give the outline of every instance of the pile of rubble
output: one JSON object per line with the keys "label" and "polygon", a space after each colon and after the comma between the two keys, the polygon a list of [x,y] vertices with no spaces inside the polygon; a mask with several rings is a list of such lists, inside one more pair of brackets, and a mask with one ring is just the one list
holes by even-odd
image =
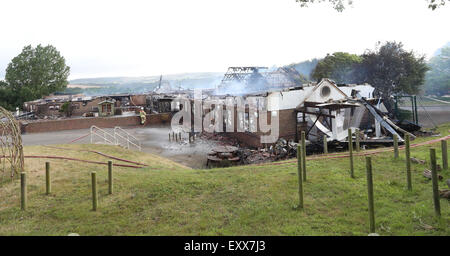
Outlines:
{"label": "pile of rubble", "polygon": [[273,145],[268,148],[252,149],[246,147],[242,145],[235,139],[227,136],[214,133],[202,133],[200,136],[201,139],[207,140],[211,140],[216,141],[218,145],[223,146],[231,146],[237,148],[236,154],[239,158],[239,164],[254,164],[274,161],[287,159],[289,158],[296,157],[297,143],[292,140],[288,141],[282,138],[281,138]]}
{"label": "pile of rubble", "polygon": [[274,160],[273,155],[266,149],[253,150],[251,149],[242,148],[238,150],[238,155],[240,156],[242,164],[256,164],[261,163],[270,162]]}
{"label": "pile of rubble", "polygon": [[226,146],[230,146],[241,147],[240,143],[235,139],[227,136],[221,135],[217,133],[201,133],[199,136],[200,139],[216,141],[218,145]]}
{"label": "pile of rubble", "polygon": [[218,146],[214,148],[213,148],[211,152],[208,154],[207,159],[207,166],[210,167],[226,167],[231,166],[237,164],[241,160],[240,156],[237,155],[238,148],[233,146]]}

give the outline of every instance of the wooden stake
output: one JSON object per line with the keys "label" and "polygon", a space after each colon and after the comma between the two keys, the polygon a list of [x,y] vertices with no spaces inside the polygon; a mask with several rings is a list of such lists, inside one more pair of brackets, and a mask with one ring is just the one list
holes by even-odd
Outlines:
{"label": "wooden stake", "polygon": [[409,134],[406,134],[405,137],[405,146],[406,164],[407,183],[407,189],[411,191],[412,189],[411,172],[411,168],[410,149],[410,138]]}
{"label": "wooden stake", "polygon": [[446,140],[442,140],[441,142],[442,156],[442,162],[443,170],[448,170],[448,155],[447,146],[447,142]]}
{"label": "wooden stake", "polygon": [[356,129],[355,134],[355,140],[356,152],[360,152],[360,142],[359,129]]}
{"label": "wooden stake", "polygon": [[367,179],[368,197],[368,201],[369,219],[369,223],[370,233],[375,233],[375,225],[374,204],[373,187],[372,168],[371,157],[366,157],[366,169]]}
{"label": "wooden stake", "polygon": [[302,159],[301,155],[302,155],[301,151],[301,147],[299,144],[297,147],[297,165],[298,173],[298,177],[299,201],[299,209],[303,209],[303,188],[302,171]]}
{"label": "wooden stake", "polygon": [[21,209],[25,211],[27,208],[27,191],[26,178],[26,174],[25,172],[21,172],[20,174],[21,180]]}
{"label": "wooden stake", "polygon": [[305,181],[307,180],[306,175],[306,140],[305,131],[302,131],[301,134],[301,141],[302,151],[301,149],[302,157],[302,161],[303,181]]}
{"label": "wooden stake", "polygon": [[353,154],[353,147],[352,132],[350,128],[348,130],[348,146],[349,150],[350,168],[350,174],[351,178],[354,178],[354,171]]}
{"label": "wooden stake", "polygon": [[440,205],[440,199],[438,185],[437,169],[436,160],[436,151],[434,148],[430,148],[430,152],[432,180],[433,199],[434,203],[435,212],[436,216],[440,217],[441,216]]}
{"label": "wooden stake", "polygon": [[112,161],[108,161],[108,193],[111,194],[113,193],[113,174],[112,165],[113,167]]}
{"label": "wooden stake", "polygon": [[399,158],[398,140],[398,135],[393,135],[393,139],[394,153],[394,158],[397,159]]}
{"label": "wooden stake", "polygon": [[45,163],[46,171],[46,195],[49,195],[51,192],[51,185],[50,168],[50,163],[48,162]]}
{"label": "wooden stake", "polygon": [[94,171],[95,172],[91,172],[92,190],[93,209],[93,211],[96,211],[97,209],[98,198],[97,191],[97,185],[96,172]]}
{"label": "wooden stake", "polygon": [[323,144],[324,150],[324,154],[328,154],[328,150],[327,137],[325,134],[323,137]]}

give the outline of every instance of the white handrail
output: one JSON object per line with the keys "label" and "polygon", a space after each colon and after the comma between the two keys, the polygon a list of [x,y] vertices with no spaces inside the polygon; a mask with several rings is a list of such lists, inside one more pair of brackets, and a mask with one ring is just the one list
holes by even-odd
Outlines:
{"label": "white handrail", "polygon": [[[139,149],[140,152],[141,150],[141,143],[139,139],[138,139],[134,136],[120,127],[116,126],[114,129],[114,136],[116,136],[115,141],[116,139],[116,144],[120,144],[117,138],[118,137],[119,137],[126,141],[127,145],[126,144],[127,149],[130,149],[130,144],[134,146]],[[130,138],[134,139],[135,142],[133,142]],[[122,134],[119,133],[122,132]],[[126,135],[126,139],[125,137]]]}
{"label": "white handrail", "polygon": [[[141,146],[129,140],[129,138],[127,138],[117,133],[115,135],[118,137],[122,138],[123,140],[127,142],[126,148],[129,149],[130,149],[130,144],[134,146],[140,150],[141,152]],[[119,141],[116,137],[116,145],[120,145]]]}
{"label": "white handrail", "polygon": [[137,138],[125,130],[120,127],[116,126],[114,129],[115,131],[118,130],[123,132],[137,141],[139,141]]}
{"label": "white handrail", "polygon": [[120,141],[119,143],[119,138],[126,142],[126,145],[123,146],[130,150],[130,145],[131,145],[137,148],[138,148],[140,152],[142,149],[140,140],[128,132],[123,129],[119,127],[115,127],[112,134],[94,125],[92,125],[90,129],[90,133],[91,137],[90,136],[91,143],[94,143],[94,137],[96,136],[100,138],[104,141],[105,144],[117,145],[121,145]]}
{"label": "white handrail", "polygon": [[[104,143],[107,144],[116,145],[115,141],[115,136],[98,127],[94,125],[92,125],[90,129],[90,136],[91,134],[90,140],[91,138],[91,143],[93,143],[94,137],[95,134],[97,136],[104,140]],[[98,134],[97,131],[103,132],[101,133],[103,134]],[[111,138],[113,139],[111,140],[107,138],[109,136]]]}

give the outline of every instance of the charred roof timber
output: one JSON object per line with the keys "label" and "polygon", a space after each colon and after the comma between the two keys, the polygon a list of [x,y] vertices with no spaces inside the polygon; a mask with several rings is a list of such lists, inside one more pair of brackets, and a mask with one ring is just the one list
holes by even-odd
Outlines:
{"label": "charred roof timber", "polygon": [[262,72],[262,70],[267,70],[267,67],[260,67],[255,66],[251,67],[229,67],[220,84],[216,88],[216,93],[221,94],[245,94],[266,91],[276,88],[299,87],[301,86],[300,79],[301,75],[293,68],[282,67],[272,71],[266,71]]}
{"label": "charred roof timber", "polygon": [[222,80],[221,85],[219,85],[219,88],[230,82],[238,82],[242,83],[247,84],[251,81],[248,80],[255,80],[256,77],[260,78],[259,70],[264,69],[269,69],[266,67],[229,67],[228,70],[224,76]]}

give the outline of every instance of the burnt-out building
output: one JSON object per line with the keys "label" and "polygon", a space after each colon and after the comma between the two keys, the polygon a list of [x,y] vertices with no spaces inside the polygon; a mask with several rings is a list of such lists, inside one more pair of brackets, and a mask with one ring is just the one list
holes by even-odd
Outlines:
{"label": "burnt-out building", "polygon": [[[275,142],[265,143],[262,137],[266,137],[271,134],[279,138],[295,141],[299,141],[301,132],[304,131],[308,140],[312,142],[320,142],[325,134],[330,142],[334,140],[341,141],[347,139],[347,128],[377,129],[378,124],[362,104],[353,100],[356,91],[362,97],[374,104],[381,110],[385,107],[373,97],[374,88],[368,84],[360,85],[336,85],[332,80],[324,79],[318,83],[307,84],[275,91],[237,96],[221,96],[211,97],[205,101],[212,100],[207,109],[203,111],[204,116],[215,108],[214,103],[223,107],[222,121],[215,121],[218,117],[214,115],[211,126],[223,125],[223,129],[218,129],[228,136],[235,138],[243,144],[253,147],[262,147]],[[278,134],[274,134],[273,131],[264,131],[264,127],[270,126],[274,127],[272,122],[278,122]],[[240,106],[235,102],[244,101]],[[231,99],[232,105],[226,102]],[[378,132],[376,136],[382,136]]]}
{"label": "burnt-out building", "polygon": [[103,101],[110,98],[106,97],[94,97],[78,96],[80,97],[54,98],[49,98],[41,99],[24,103],[24,107],[25,111],[30,112],[34,112],[38,116],[42,117],[49,116],[64,116],[63,109],[63,105],[67,105],[70,109],[70,116],[81,116],[87,113],[93,113],[98,112],[98,104]]}

